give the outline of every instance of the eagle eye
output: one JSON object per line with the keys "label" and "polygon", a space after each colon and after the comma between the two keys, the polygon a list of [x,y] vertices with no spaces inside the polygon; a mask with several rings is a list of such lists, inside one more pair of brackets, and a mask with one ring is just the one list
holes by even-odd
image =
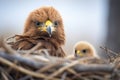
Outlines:
{"label": "eagle eye", "polygon": [[43,23],[38,21],[36,21],[35,24],[35,26],[39,27],[43,25]]}
{"label": "eagle eye", "polygon": [[55,21],[54,24],[56,27],[58,25],[58,21]]}

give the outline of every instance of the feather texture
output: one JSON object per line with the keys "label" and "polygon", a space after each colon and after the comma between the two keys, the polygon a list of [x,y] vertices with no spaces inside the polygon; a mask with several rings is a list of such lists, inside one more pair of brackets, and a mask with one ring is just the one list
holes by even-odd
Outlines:
{"label": "feather texture", "polygon": [[[14,38],[16,38],[16,41],[13,45],[12,43],[12,48],[16,50],[28,50],[35,46],[39,42],[43,44],[38,48],[41,49],[49,49],[49,51],[50,55],[54,56],[63,57],[65,56],[65,54],[61,46],[64,45],[65,41],[64,27],[63,24],[62,19],[58,11],[52,7],[43,7],[38,9],[37,9],[32,12],[31,12],[26,21],[23,34],[22,35],[18,35]],[[41,30],[41,31],[35,26],[36,22],[43,23],[44,23],[48,20],[50,20],[53,24],[56,20],[58,22],[57,26],[53,26],[54,29],[55,27],[55,31],[51,33],[53,34],[51,36],[46,32]]]}

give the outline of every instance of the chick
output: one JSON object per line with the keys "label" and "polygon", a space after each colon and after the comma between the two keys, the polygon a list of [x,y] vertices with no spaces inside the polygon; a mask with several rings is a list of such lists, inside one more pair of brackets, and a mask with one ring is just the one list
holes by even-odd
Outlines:
{"label": "chick", "polygon": [[94,47],[92,46],[93,45],[85,41],[80,41],[76,43],[73,49],[73,54],[71,55],[69,55],[65,58],[69,59],[73,59],[72,60],[81,58],[92,57],[99,58]]}
{"label": "chick", "polygon": [[92,44],[88,43],[90,42],[82,41],[80,41],[76,43],[74,47],[74,56],[78,58],[89,57],[98,57],[98,56],[95,49]]}

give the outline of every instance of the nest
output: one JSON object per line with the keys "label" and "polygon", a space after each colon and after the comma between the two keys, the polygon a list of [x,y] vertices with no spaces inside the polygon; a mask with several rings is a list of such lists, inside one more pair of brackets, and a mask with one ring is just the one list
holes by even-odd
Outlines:
{"label": "nest", "polygon": [[[109,58],[110,59],[98,59],[91,57],[79,59],[76,59],[62,58],[50,56],[47,51],[48,50],[44,50],[36,51],[36,48],[39,47],[40,43],[31,49],[30,50],[22,51],[16,51],[12,49],[11,48],[7,43],[3,41],[2,44],[3,44],[1,48],[0,49],[0,77],[1,75],[0,80],[118,80],[120,77],[120,65],[119,60],[120,62],[119,55],[112,51],[106,48],[102,47],[102,49],[106,51],[107,54],[108,52]],[[115,56],[112,56],[113,55]]]}

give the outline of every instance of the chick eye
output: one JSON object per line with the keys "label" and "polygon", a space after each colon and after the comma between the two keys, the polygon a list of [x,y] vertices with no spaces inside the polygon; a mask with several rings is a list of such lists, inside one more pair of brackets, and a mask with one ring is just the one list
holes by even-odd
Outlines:
{"label": "chick eye", "polygon": [[54,24],[56,27],[58,25],[58,21],[55,21]]}
{"label": "chick eye", "polygon": [[36,21],[35,24],[35,26],[39,27],[43,25],[43,23],[38,21]]}
{"label": "chick eye", "polygon": [[75,50],[75,53],[77,53],[77,50]]}
{"label": "chick eye", "polygon": [[88,50],[84,49],[83,48],[82,53],[86,53],[87,51]]}

